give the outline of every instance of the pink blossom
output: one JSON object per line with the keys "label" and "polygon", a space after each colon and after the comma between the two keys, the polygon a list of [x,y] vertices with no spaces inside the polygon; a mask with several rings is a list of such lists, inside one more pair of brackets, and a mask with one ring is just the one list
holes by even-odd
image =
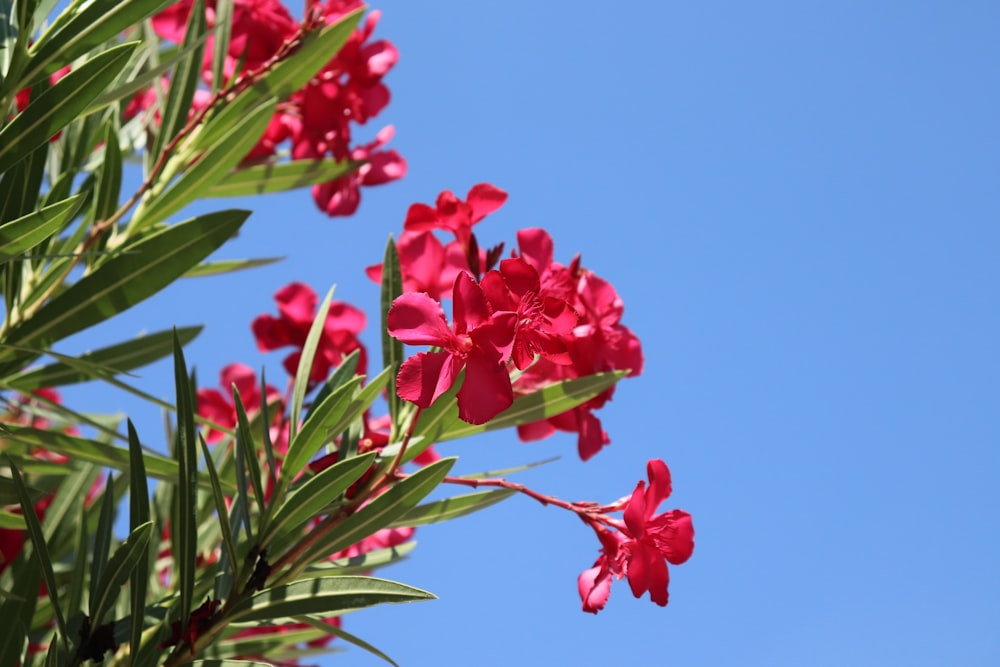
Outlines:
{"label": "pink blossom", "polygon": [[[231,388],[235,385],[248,416],[252,416],[260,413],[262,397],[255,372],[248,366],[237,363],[226,365],[220,372],[220,385],[223,391],[207,388],[198,388],[197,393],[197,411],[198,415],[228,429],[235,429],[237,424],[237,414]],[[271,412],[272,424],[270,428],[272,443],[277,451],[283,452],[287,450],[287,426],[284,422],[283,407],[278,407]],[[205,441],[212,445],[226,437],[223,432],[215,429],[209,429]],[[281,399],[281,392],[276,388],[269,385],[264,389],[268,403]]]}
{"label": "pink blossom", "polygon": [[511,405],[514,396],[505,362],[509,359],[517,317],[513,312],[491,312],[481,287],[468,273],[462,272],[456,278],[453,290],[453,308],[454,332],[449,326],[439,303],[422,293],[404,293],[393,302],[387,320],[389,333],[404,343],[411,345],[432,345],[441,347],[443,351],[420,353],[404,361],[397,377],[397,391],[400,397],[426,408],[453,386],[464,367],[467,376],[457,395],[460,418],[469,423],[483,424]]}
{"label": "pink blossom", "polygon": [[437,229],[453,233],[463,248],[467,248],[472,234],[472,226],[500,208],[505,202],[508,196],[506,192],[488,183],[479,183],[470,189],[464,201],[459,199],[448,189],[440,193],[434,208],[422,203],[414,203],[408,210],[404,224],[405,229],[415,231],[433,230]]}
{"label": "pink blossom", "polygon": [[[404,292],[424,292],[433,299],[440,301],[444,298],[450,298],[455,279],[460,271],[470,271],[465,252],[457,242],[453,241],[445,245],[430,231],[403,231],[397,243]],[[366,267],[366,273],[375,283],[380,283],[382,278],[382,264]]]}
{"label": "pink blossom", "polygon": [[392,138],[395,130],[391,125],[380,131],[373,142],[351,150],[350,159],[365,162],[358,170],[346,176],[314,186],[312,190],[313,197],[318,207],[332,217],[353,215],[360,202],[360,188],[384,184],[405,176],[407,169],[407,162],[394,150],[378,150]]}
{"label": "pink blossom", "polygon": [[[283,364],[288,373],[294,376],[298,366],[302,349],[315,316],[318,300],[316,293],[304,283],[293,282],[277,291],[274,296],[278,306],[279,317],[263,314],[253,320],[252,329],[260,350],[267,351],[291,345],[299,349],[286,357]],[[310,374],[310,382],[324,382],[332,368],[342,362],[343,358],[355,350],[360,350],[359,372],[364,374],[366,366],[366,352],[358,337],[366,322],[364,313],[355,307],[341,301],[332,301],[328,313]]]}
{"label": "pink blossom", "polygon": [[577,581],[584,611],[596,613],[603,608],[608,598],[612,578],[627,577],[633,595],[637,598],[648,592],[652,601],[660,606],[668,604],[669,571],[666,564],[679,565],[689,560],[694,548],[694,532],[690,514],[682,510],[672,510],[656,515],[657,508],[671,494],[671,481],[669,469],[661,459],[652,459],[647,464],[648,486],[641,480],[627,501],[623,501],[624,522],[606,521],[618,527],[618,533],[613,533],[603,526],[592,524],[602,545],[601,554],[593,567],[583,572]]}

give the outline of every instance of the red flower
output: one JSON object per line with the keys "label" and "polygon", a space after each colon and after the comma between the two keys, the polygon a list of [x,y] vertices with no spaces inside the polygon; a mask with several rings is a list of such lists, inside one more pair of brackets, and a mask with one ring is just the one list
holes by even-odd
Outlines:
{"label": "red flower", "polygon": [[[292,353],[285,358],[283,365],[290,375],[294,375],[298,366],[301,352],[314,318],[318,302],[317,294],[307,285],[295,281],[274,293],[280,316],[262,315],[253,320],[252,327],[260,351],[268,351],[287,346],[297,347],[298,351]],[[344,302],[332,301],[310,373],[310,382],[320,382],[326,379],[332,367],[340,363],[345,356],[356,350],[360,350],[358,373],[364,373],[366,366],[366,352],[358,337],[366,322],[364,312]]]}
{"label": "red flower", "polygon": [[[551,383],[607,371],[629,369],[629,376],[639,375],[643,366],[643,357],[640,341],[631,330],[620,323],[624,308],[623,303],[612,285],[579,265],[579,258],[575,258],[567,267],[553,261],[553,242],[546,231],[539,229],[525,229],[518,232],[520,258],[538,272],[541,293],[555,299],[564,299],[580,318],[569,333],[562,335],[571,363],[551,363],[557,359],[543,357],[520,376],[514,389],[519,393],[530,393]],[[582,405],[546,420],[518,426],[519,437],[524,441],[541,439],[558,430],[578,433],[578,453],[582,460],[588,460],[611,441],[594,412],[612,398],[613,386]]]}
{"label": "red flower", "polygon": [[373,142],[351,150],[350,159],[366,162],[358,170],[351,174],[313,187],[312,192],[314,200],[319,208],[332,217],[353,215],[360,202],[360,186],[366,187],[385,184],[405,176],[407,169],[407,162],[394,150],[378,150],[392,138],[395,130],[391,125],[380,131]]}
{"label": "red flower", "polygon": [[428,231],[438,229],[454,233],[457,240],[464,248],[468,247],[472,227],[504,204],[508,196],[506,192],[488,183],[479,183],[470,189],[465,200],[460,200],[449,190],[442,191],[438,197],[434,208],[422,203],[414,203],[408,210],[404,224],[405,230],[418,231]]}
{"label": "red flower", "polygon": [[405,293],[393,301],[387,320],[389,334],[408,345],[432,345],[442,347],[443,351],[419,353],[403,362],[397,377],[397,392],[400,397],[425,408],[453,386],[463,368],[467,376],[457,396],[460,418],[469,423],[483,424],[512,404],[513,394],[505,362],[509,359],[517,317],[513,312],[491,312],[481,287],[468,273],[462,272],[456,278],[453,290],[453,308],[454,332],[448,325],[439,303],[422,293]]}
{"label": "red flower", "polygon": [[564,300],[544,293],[536,270],[523,259],[515,258],[502,261],[499,270],[489,271],[482,280],[482,287],[493,310],[508,310],[516,312],[518,318],[512,352],[513,361],[518,369],[526,369],[534,362],[536,353],[557,364],[572,364],[566,341],[572,334],[578,316]]}
{"label": "red flower", "polygon": [[619,534],[613,533],[602,526],[593,524],[602,545],[602,552],[592,568],[583,572],[577,581],[584,611],[596,613],[605,606],[610,590],[611,578],[627,577],[634,596],[638,598],[648,591],[651,600],[660,606],[665,606],[668,601],[669,574],[667,564],[680,565],[688,560],[694,549],[694,532],[690,514],[682,510],[673,510],[660,514],[655,514],[658,507],[671,493],[671,480],[668,467],[662,460],[654,459],[647,463],[648,487],[642,480],[624,504],[624,523],[608,520],[618,526]]}
{"label": "red flower", "polygon": [[[235,363],[225,366],[220,372],[220,384],[222,392],[215,389],[202,388],[197,390],[197,411],[198,415],[230,429],[235,429],[237,422],[237,414],[232,396],[231,387],[235,385],[240,394],[245,410],[250,418],[260,411],[262,395],[254,371],[246,365]],[[282,410],[280,407],[269,414],[272,419],[271,433],[272,443],[276,450],[282,453],[287,450],[287,426],[284,422]],[[210,444],[217,442],[226,436],[223,432],[210,428],[205,440]],[[264,390],[269,404],[280,397],[280,391],[269,384]]]}
{"label": "red flower", "polygon": [[[435,300],[451,297],[452,287],[458,274],[469,269],[465,253],[460,244],[454,241],[444,246],[431,231],[403,231],[397,243],[404,292],[423,292]],[[380,283],[382,278],[382,264],[366,267],[366,273],[375,283]]]}

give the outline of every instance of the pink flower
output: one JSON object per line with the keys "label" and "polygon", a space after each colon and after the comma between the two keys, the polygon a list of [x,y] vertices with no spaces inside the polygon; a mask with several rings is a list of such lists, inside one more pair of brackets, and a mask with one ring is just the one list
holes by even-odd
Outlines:
{"label": "pink flower", "polygon": [[[297,351],[287,355],[283,364],[288,373],[294,376],[297,369],[302,349],[315,316],[318,300],[316,293],[307,285],[293,281],[275,293],[279,314],[277,318],[266,314],[256,317],[251,326],[260,350],[268,351],[287,346],[298,347]],[[310,374],[310,383],[325,381],[332,367],[341,363],[343,358],[355,350],[360,350],[358,373],[364,373],[366,366],[366,352],[358,337],[366,322],[364,313],[351,305],[332,300]]]}
{"label": "pink flower", "polygon": [[[452,287],[458,274],[462,271],[470,271],[465,252],[455,240],[444,246],[431,231],[403,231],[397,243],[404,292],[423,292],[437,301],[451,297]],[[382,264],[366,267],[366,273],[375,283],[380,283],[382,278]]]}
{"label": "pink flower", "polygon": [[605,518],[608,522],[618,526],[619,533],[613,533],[601,525],[592,524],[602,544],[601,554],[593,567],[583,572],[577,581],[584,611],[596,613],[603,608],[609,596],[612,577],[619,579],[627,576],[633,595],[637,598],[648,592],[652,601],[660,606],[668,604],[669,571],[666,564],[679,565],[689,560],[694,548],[694,532],[690,514],[682,510],[673,510],[660,514],[655,514],[658,507],[671,493],[671,480],[668,467],[662,460],[654,459],[647,463],[648,486],[641,480],[630,497],[623,503],[624,523]]}
{"label": "pink flower", "polygon": [[312,194],[318,208],[332,217],[353,215],[360,203],[360,188],[384,184],[401,178],[406,175],[407,165],[405,159],[394,150],[378,150],[392,139],[395,130],[391,125],[380,131],[373,142],[351,150],[350,159],[366,162],[352,174],[312,187]]}
{"label": "pink flower", "polygon": [[571,336],[578,319],[576,313],[564,300],[544,293],[536,270],[523,259],[513,258],[501,262],[499,270],[489,271],[480,283],[493,310],[507,310],[516,312],[518,317],[512,352],[512,359],[518,369],[525,370],[534,362],[536,353],[556,364],[572,364],[566,341]]}
{"label": "pink flower", "polygon": [[[580,318],[571,331],[559,338],[565,344],[570,363],[545,356],[525,371],[516,382],[515,392],[527,394],[552,383],[607,371],[629,369],[629,376],[639,375],[644,365],[640,341],[631,330],[620,323],[624,309],[623,302],[611,284],[581,267],[577,256],[567,267],[553,261],[553,243],[548,233],[540,229],[525,229],[518,232],[520,258],[538,272],[541,293],[555,299],[564,299]],[[594,412],[612,398],[614,386],[581,405],[546,420],[518,426],[519,437],[524,441],[541,439],[558,430],[578,433],[578,453],[582,460],[588,460],[611,441]]]}
{"label": "pink flower", "polygon": [[422,293],[406,293],[394,300],[387,319],[389,333],[402,342],[411,345],[432,345],[441,347],[443,351],[419,353],[403,362],[397,377],[397,392],[400,397],[425,408],[453,386],[463,368],[466,372],[466,378],[457,395],[460,418],[469,423],[483,424],[512,404],[513,394],[505,362],[509,359],[517,317],[513,312],[491,312],[481,287],[468,273],[462,272],[456,278],[453,290],[453,309],[454,331],[449,327],[439,303]]}
{"label": "pink flower", "polygon": [[[226,428],[235,429],[238,421],[234,400],[232,396],[231,387],[235,384],[249,418],[260,412],[262,396],[255,372],[246,365],[234,363],[226,366],[220,371],[220,385],[224,391],[206,388],[197,389],[197,411],[198,415]],[[287,426],[284,422],[283,408],[279,407],[270,412],[272,423],[270,430],[272,442],[275,449],[283,454],[287,449]],[[205,440],[211,445],[225,438],[224,432],[210,428]],[[281,398],[280,391],[269,384],[265,389],[268,404]]]}
{"label": "pink flower", "polygon": [[454,233],[456,240],[466,249],[472,234],[472,227],[504,204],[508,196],[506,192],[488,183],[479,183],[470,189],[465,200],[460,200],[449,190],[442,191],[438,197],[434,208],[422,203],[414,203],[408,210],[404,224],[405,230],[418,231],[428,231],[437,229]]}

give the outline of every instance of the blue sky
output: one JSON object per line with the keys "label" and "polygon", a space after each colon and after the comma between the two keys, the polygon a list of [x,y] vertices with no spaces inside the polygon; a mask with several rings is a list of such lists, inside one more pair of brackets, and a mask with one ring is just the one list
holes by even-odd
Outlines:
{"label": "blue sky", "polygon": [[[614,443],[586,465],[577,460],[571,436],[522,445],[511,432],[449,444],[463,472],[494,469],[561,455],[562,461],[522,475],[518,480],[565,499],[610,501],[631,491],[650,457],[664,458],[673,472],[675,494],[665,505],[693,513],[697,547],[689,563],[672,569],[671,603],[663,610],[617,583],[605,611],[596,617],[580,612],[575,577],[596,558],[598,542],[576,518],[518,497],[472,518],[420,530],[412,559],[381,574],[433,591],[440,601],[355,613],[344,625],[406,665],[610,664],[729,665],[987,665],[1000,663],[1000,538],[998,534],[1000,273],[1000,123],[1000,4],[901,2],[502,3],[441,1],[433,3],[385,2],[378,34],[399,46],[401,62],[387,80],[394,100],[380,119],[398,129],[393,145],[409,160],[409,175],[398,183],[366,191],[357,217],[331,220],[316,211],[307,193],[215,204],[255,209],[246,230],[219,257],[286,255],[282,264],[228,277],[183,282],[109,326],[77,338],[80,349],[171,326],[206,322],[209,328],[187,351],[203,385],[215,385],[219,368],[232,361],[267,366],[278,379],[282,353],[259,354],[248,327],[254,315],[273,311],[271,293],[291,280],[305,281],[376,314],[377,291],[361,270],[379,259],[388,233],[398,234],[408,204],[487,180],[509,191],[509,204],[477,228],[481,239],[511,242],[518,227],[545,226],[555,238],[557,259],[582,253],[584,264],[615,284],[626,305],[625,321],[644,341],[646,373],[622,385],[602,416]],[[91,387],[67,396],[93,410],[131,409],[145,439],[161,437],[161,417],[116,393]],[[143,371],[142,386],[163,397],[173,394],[169,369]],[[324,664],[383,664],[354,648]]]}

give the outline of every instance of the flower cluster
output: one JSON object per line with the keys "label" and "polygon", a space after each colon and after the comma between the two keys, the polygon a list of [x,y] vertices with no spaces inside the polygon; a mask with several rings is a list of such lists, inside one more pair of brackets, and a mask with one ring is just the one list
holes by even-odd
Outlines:
{"label": "flower cluster", "polygon": [[[460,418],[472,424],[483,424],[510,406],[516,395],[531,393],[551,383],[614,370],[627,370],[632,377],[642,372],[643,358],[640,341],[622,322],[623,303],[612,285],[581,266],[579,256],[566,265],[554,261],[554,242],[544,229],[521,229],[517,234],[517,250],[501,261],[503,244],[483,251],[472,228],[505,203],[507,193],[489,184],[478,184],[461,201],[450,191],[441,192],[434,207],[415,203],[408,211],[398,249],[405,293],[396,299],[388,315],[389,333],[405,344],[440,347],[405,360],[397,378],[398,396],[426,408],[456,384],[463,370],[466,378],[457,393]],[[521,440],[538,440],[558,430],[578,433],[578,455],[586,461],[611,441],[593,412],[612,398],[611,388],[571,411],[519,428]],[[447,322],[440,302],[452,298],[452,325]],[[445,245],[434,234],[435,230],[450,233],[454,238]],[[381,266],[368,268],[370,278],[380,279]],[[519,371],[516,381],[511,380],[512,369]]]}
{"label": "flower cluster", "polygon": [[[667,564],[679,565],[688,560],[694,549],[694,531],[690,514],[682,510],[672,510],[656,515],[657,508],[671,493],[671,479],[669,469],[662,460],[654,459],[647,463],[648,486],[641,480],[631,495],[604,509],[596,518],[584,515],[583,519],[593,527],[601,543],[601,554],[593,566],[579,575],[578,586],[584,611],[595,613],[603,609],[608,599],[612,580],[627,577],[633,595],[638,598],[648,591],[651,600],[659,606],[665,606],[668,601],[669,574]],[[620,511],[624,513],[624,521],[611,518],[605,513]]]}
{"label": "flower cluster", "polygon": [[[315,160],[330,156],[338,160],[350,159],[365,162],[357,172],[313,187],[312,194],[317,206],[331,216],[353,215],[360,201],[360,187],[384,184],[400,178],[406,174],[406,161],[394,150],[384,149],[393,136],[393,127],[385,126],[370,143],[352,145],[352,125],[364,125],[381,113],[391,98],[383,78],[398,61],[398,51],[389,40],[371,40],[381,13],[370,11],[362,26],[353,31],[345,44],[307,84],[280,103],[263,136],[243,161],[248,163],[277,158],[281,146],[287,142],[292,160]],[[222,71],[227,81],[268,67],[289,43],[307,29],[332,24],[365,5],[357,0],[306,1],[306,17],[299,23],[279,0],[234,0],[230,41]],[[153,28],[161,38],[182,44],[194,0],[182,0],[153,17]],[[204,52],[202,79],[210,85],[213,75],[214,36],[209,35]],[[130,108],[131,114],[155,102],[155,95],[141,93]],[[205,17],[210,30],[215,24],[216,0],[207,0]],[[212,97],[203,88],[195,94],[194,108],[206,106]]]}

